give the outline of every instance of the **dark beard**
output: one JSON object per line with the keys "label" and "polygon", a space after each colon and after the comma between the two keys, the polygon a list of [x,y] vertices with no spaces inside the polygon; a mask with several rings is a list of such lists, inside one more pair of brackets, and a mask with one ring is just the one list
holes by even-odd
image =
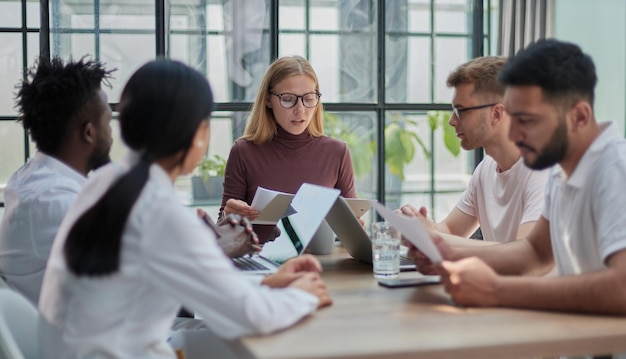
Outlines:
{"label": "dark beard", "polygon": [[567,129],[564,118],[559,120],[559,125],[554,132],[546,148],[539,153],[538,151],[523,144],[518,144],[518,146],[527,148],[538,154],[537,159],[532,163],[525,162],[526,166],[535,170],[542,170],[553,166],[563,160],[567,152],[569,145],[567,137]]}
{"label": "dark beard", "polygon": [[107,153],[98,153],[94,152],[88,162],[89,168],[90,171],[95,170],[98,168],[103,166],[111,162],[110,156],[108,151],[105,152]]}

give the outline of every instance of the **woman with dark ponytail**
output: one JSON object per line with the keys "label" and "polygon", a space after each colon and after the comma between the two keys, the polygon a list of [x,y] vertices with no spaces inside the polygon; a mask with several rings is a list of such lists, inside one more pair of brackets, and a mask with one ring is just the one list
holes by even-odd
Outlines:
{"label": "woman with dark ponytail", "polygon": [[174,353],[166,342],[166,335],[179,307],[194,308],[214,332],[226,338],[274,331],[291,325],[318,308],[331,303],[324,284],[319,278],[320,264],[314,257],[305,255],[286,263],[278,273],[256,281],[239,273],[216,243],[214,233],[188,209],[181,205],[172,184],[178,176],[190,173],[207,151],[209,139],[209,117],[214,103],[210,86],[202,74],[181,63],[159,59],[143,66],[129,80],[122,93],[118,110],[122,138],[131,151],[121,164],[111,164],[96,172],[78,196],[64,220],[56,237],[46,271],[39,307],[47,323],[41,337],[42,353],[52,358],[174,358]]}

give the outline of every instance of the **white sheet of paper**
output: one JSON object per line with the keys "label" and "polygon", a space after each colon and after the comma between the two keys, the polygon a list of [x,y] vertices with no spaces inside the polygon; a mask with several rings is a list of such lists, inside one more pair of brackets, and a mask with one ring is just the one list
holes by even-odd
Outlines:
{"label": "white sheet of paper", "polygon": [[252,224],[275,224],[282,218],[296,212],[290,205],[294,195],[292,194],[267,189],[259,186],[252,201],[251,206],[260,212],[259,216],[256,220],[252,221]]}
{"label": "white sheet of paper", "polygon": [[380,215],[423,253],[434,263],[442,262],[442,258],[440,253],[436,246],[423,226],[417,218],[412,218],[397,214],[380,203],[373,201],[372,204]]}

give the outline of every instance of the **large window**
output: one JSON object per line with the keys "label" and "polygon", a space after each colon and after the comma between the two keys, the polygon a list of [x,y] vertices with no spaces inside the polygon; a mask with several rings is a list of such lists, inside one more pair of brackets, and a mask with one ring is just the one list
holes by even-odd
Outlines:
{"label": "large window", "polygon": [[[65,58],[89,55],[117,69],[111,89],[105,89],[113,106],[117,102],[124,83],[141,64],[160,55],[182,61],[205,73],[213,86],[218,104],[212,125],[214,134],[209,152],[227,156],[234,139],[242,134],[247,114],[265,70],[273,58],[296,53],[309,59],[318,74],[324,104],[327,134],[342,139],[349,144],[354,162],[359,196],[379,199],[393,206],[408,202],[428,206],[436,217],[441,217],[453,207],[473,168],[473,154],[462,151],[457,157],[450,154],[442,139],[445,113],[436,130],[432,130],[433,111],[447,111],[452,93],[445,85],[446,75],[459,64],[477,55],[477,49],[491,54],[494,5],[490,0],[373,0],[189,0],[129,1],[111,0],[89,1],[69,0],[35,1],[0,1],[1,29],[0,76],[10,81],[3,81],[0,95],[0,157],[0,183],[5,183],[10,174],[34,152],[20,127],[16,122],[11,93],[25,68],[31,64],[40,51]],[[190,197],[189,178],[176,183],[183,197]],[[113,158],[118,160],[123,151],[120,135],[116,134]],[[49,18],[40,25],[40,8],[49,8]],[[474,21],[483,21],[481,34],[474,33]],[[39,43],[40,30],[43,41]]]}

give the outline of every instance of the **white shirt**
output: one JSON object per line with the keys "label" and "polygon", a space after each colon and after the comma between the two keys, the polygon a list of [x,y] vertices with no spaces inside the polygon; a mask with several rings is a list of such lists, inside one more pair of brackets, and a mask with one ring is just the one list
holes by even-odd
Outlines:
{"label": "white shirt", "polygon": [[592,272],[606,268],[605,262],[608,256],[626,248],[626,196],[623,191],[626,180],[626,141],[621,135],[617,125],[608,123],[601,123],[602,132],[585,153],[568,180],[560,166],[555,166],[550,178],[546,192],[546,198],[543,216],[550,222],[550,236],[557,269],[562,276]]}
{"label": "white shirt", "polygon": [[489,241],[505,242],[517,239],[517,233],[521,224],[537,220],[541,214],[545,188],[549,173],[549,170],[535,171],[525,166],[521,157],[509,170],[502,172],[497,172],[497,164],[491,156],[485,156],[474,172],[466,189],[457,204],[457,208],[464,213],[478,219],[484,240]]}
{"label": "white shirt", "polygon": [[25,296],[37,305],[45,267],[55,235],[66,212],[85,182],[87,178],[60,161],[38,151],[31,159],[13,174],[9,180],[4,192],[6,209],[0,225],[0,273],[11,287]]}
{"label": "white shirt", "polygon": [[54,333],[48,331],[43,337],[43,352],[56,358],[174,358],[174,352],[164,340],[179,308],[183,305],[201,316],[212,331],[225,338],[233,338],[251,334],[266,333],[290,326],[316,309],[319,301],[316,297],[298,289],[273,289],[263,286],[240,273],[217,244],[211,230],[191,211],[183,206],[175,192],[171,180],[161,167],[155,164],[151,166],[148,180],[130,214],[122,238],[120,270],[112,275],[100,278],[86,277],[78,278],[68,272],[64,258],[63,249],[68,231],[79,216],[102,196],[115,180],[125,172],[131,159],[127,158],[126,165],[108,165],[93,176],[78,196],[63,222],[55,241],[45,275],[39,309],[50,324],[63,332],[62,339],[56,342]]}

